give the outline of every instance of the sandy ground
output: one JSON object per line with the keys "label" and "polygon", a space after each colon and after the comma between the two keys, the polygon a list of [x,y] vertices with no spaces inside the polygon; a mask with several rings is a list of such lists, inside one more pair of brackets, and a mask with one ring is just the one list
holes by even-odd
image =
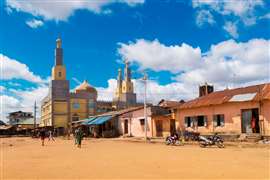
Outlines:
{"label": "sandy ground", "polygon": [[1,146],[1,179],[101,179],[197,179],[270,179],[270,152],[269,148],[245,148],[229,147],[224,149],[212,148],[201,148],[197,146],[167,146],[160,144],[137,143],[107,140],[84,140],[81,150],[75,147],[72,140],[57,139],[56,142],[46,142],[46,146],[42,147],[40,141],[36,139],[26,138],[0,138]]}

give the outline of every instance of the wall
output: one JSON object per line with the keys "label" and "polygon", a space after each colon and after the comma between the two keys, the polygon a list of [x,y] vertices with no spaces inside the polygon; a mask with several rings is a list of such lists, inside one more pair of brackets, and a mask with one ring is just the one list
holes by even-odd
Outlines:
{"label": "wall", "polygon": [[49,102],[44,103],[41,108],[41,121],[39,126],[42,127],[47,126],[51,126],[52,124],[52,110],[51,106],[52,108],[51,104],[52,105],[51,101],[47,101]]}
{"label": "wall", "polygon": [[154,137],[158,137],[159,136],[157,132],[156,125],[157,121],[161,121],[162,125],[162,137],[166,137],[170,135],[170,122],[171,116],[154,116],[152,117],[153,125],[153,135]]}
{"label": "wall", "polygon": [[[88,118],[88,109],[87,111],[88,105],[88,101],[87,99],[83,99],[75,98],[77,99],[73,98],[75,99],[70,99],[70,111],[71,115],[70,116],[72,121],[72,117],[75,113],[76,114],[79,116],[79,119],[84,119]],[[74,108],[73,104],[75,103],[78,103],[79,104],[79,108]]]}
{"label": "wall", "polygon": [[[258,102],[239,102],[235,103],[228,103],[220,105],[211,106],[203,107],[188,109],[177,109],[177,113],[176,118],[178,128],[181,130],[197,131],[203,133],[220,132],[233,133],[240,134],[241,132],[241,109],[246,109],[259,108],[260,106]],[[206,115],[208,118],[208,123],[206,127],[198,127],[198,129],[189,128],[185,128],[185,122],[184,118],[187,116],[196,116],[199,115]],[[269,121],[270,117],[269,113],[270,105],[269,101],[263,103],[263,105],[261,114],[260,119],[264,119],[265,133],[270,135],[269,130]],[[215,114],[224,114],[225,116],[225,126],[223,127],[214,127],[213,122],[213,115]]]}

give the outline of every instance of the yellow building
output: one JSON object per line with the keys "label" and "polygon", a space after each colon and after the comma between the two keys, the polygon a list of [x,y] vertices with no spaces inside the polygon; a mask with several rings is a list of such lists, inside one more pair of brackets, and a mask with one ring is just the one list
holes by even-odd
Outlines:
{"label": "yellow building", "polygon": [[75,92],[70,92],[69,82],[66,78],[66,69],[63,62],[63,52],[61,39],[56,39],[55,60],[55,64],[52,70],[52,79],[50,83],[49,92],[47,96],[42,100],[41,111],[41,118],[40,127],[52,127],[58,130],[59,133],[64,133],[70,126],[72,122],[87,118],[92,115],[96,114],[97,100],[97,92],[95,88],[91,86],[87,81],[85,81],[75,89]]}
{"label": "yellow building", "polygon": [[122,77],[122,73],[121,69],[118,70],[117,85],[116,91],[115,92],[115,96],[113,100],[113,105],[115,108],[116,109],[122,109],[130,107],[138,106],[139,105],[136,100],[136,93],[134,93],[134,90],[133,83],[131,80],[131,71],[129,67],[129,62],[127,61],[125,61],[125,67],[124,74],[125,76],[123,81]]}

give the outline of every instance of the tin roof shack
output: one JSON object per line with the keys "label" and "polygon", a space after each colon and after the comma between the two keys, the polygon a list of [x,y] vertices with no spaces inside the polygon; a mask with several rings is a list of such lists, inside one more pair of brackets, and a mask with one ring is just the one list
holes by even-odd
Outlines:
{"label": "tin roof shack", "polygon": [[78,125],[78,124],[83,127],[83,129],[87,136],[98,137],[115,137],[119,136],[119,129],[118,131],[119,124],[118,126],[119,121],[118,119],[120,115],[136,109],[141,108],[142,107],[133,107],[131,108],[125,109],[117,111],[113,111],[105,113],[95,116],[91,116],[87,119],[86,119],[79,121],[73,123],[73,127],[79,126]]}
{"label": "tin roof shack", "polygon": [[[175,129],[171,129],[171,119],[169,110],[165,108],[158,106],[147,106],[147,136],[150,137],[163,137],[168,135]],[[145,137],[145,128],[144,107],[142,106],[135,109],[134,109],[125,113],[122,113],[119,117],[119,125],[118,130],[119,128],[119,134],[125,136],[141,137]]]}
{"label": "tin roof shack", "polygon": [[213,92],[182,104],[177,109],[177,120],[179,123],[179,128],[182,130],[196,131],[205,134],[209,134],[215,132],[220,132],[230,134],[238,134],[245,133],[249,134],[256,133],[266,136],[270,136],[270,82],[265,84],[233,89],[228,89],[221,91]]}

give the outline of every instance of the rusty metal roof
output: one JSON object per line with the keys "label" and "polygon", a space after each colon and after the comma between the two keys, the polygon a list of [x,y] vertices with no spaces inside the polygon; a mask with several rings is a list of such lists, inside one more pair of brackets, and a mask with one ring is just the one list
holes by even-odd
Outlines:
{"label": "rusty metal roof", "polygon": [[[207,95],[194,99],[183,104],[177,107],[181,109],[192,108],[200,107],[204,106],[217,105],[225,103],[234,101],[234,99],[240,99],[241,99],[241,101],[241,102],[246,101],[253,101],[266,100],[264,99],[270,100],[270,83],[265,83],[267,84],[263,84],[233,89],[226,89],[222,91],[217,91]],[[242,97],[238,95],[243,95],[242,99],[239,97]],[[254,93],[254,96],[249,95]],[[248,100],[247,96],[248,97],[250,98]]]}

